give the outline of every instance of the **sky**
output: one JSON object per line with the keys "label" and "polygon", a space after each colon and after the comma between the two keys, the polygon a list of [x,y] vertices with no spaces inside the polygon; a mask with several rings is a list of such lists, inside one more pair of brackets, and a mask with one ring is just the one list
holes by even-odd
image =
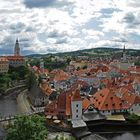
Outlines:
{"label": "sky", "polygon": [[103,47],[122,48],[125,43],[126,48],[140,49],[140,0],[0,0],[0,55],[7,55],[13,53],[13,49],[16,38],[18,38],[20,43],[21,51],[23,55],[29,54],[40,53],[44,54],[51,53],[72,51],[99,47]]}

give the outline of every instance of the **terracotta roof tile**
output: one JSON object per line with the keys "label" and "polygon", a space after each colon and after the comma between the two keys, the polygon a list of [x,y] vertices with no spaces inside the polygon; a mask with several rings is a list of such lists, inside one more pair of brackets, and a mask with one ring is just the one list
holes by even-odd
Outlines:
{"label": "terracotta roof tile", "polygon": [[81,90],[77,89],[76,90],[71,93],[73,93],[72,97],[72,101],[77,101],[82,100],[81,96],[80,95],[80,91]]}
{"label": "terracotta roof tile", "polygon": [[66,80],[70,77],[68,73],[67,73],[62,70],[54,70],[49,74],[52,74],[54,76],[53,80],[58,81]]}
{"label": "terracotta roof tile", "polygon": [[136,95],[131,93],[129,93],[129,90],[125,88],[123,88],[120,90],[116,91],[116,89],[111,89],[105,88],[99,91],[90,99],[94,105],[94,107],[98,109],[99,110],[110,110],[127,109],[131,107],[134,102]]}
{"label": "terracotta roof tile", "polygon": [[82,101],[82,106],[83,110],[86,110],[90,105],[90,100],[86,99],[88,98],[83,98],[85,99]]}

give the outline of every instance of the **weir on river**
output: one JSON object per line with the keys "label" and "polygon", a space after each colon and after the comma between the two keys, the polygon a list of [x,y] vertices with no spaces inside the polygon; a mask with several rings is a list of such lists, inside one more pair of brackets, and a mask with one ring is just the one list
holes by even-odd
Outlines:
{"label": "weir on river", "polygon": [[39,107],[41,108],[36,108],[36,110],[31,112],[22,113],[18,115],[11,115],[4,117],[2,117],[0,118],[0,122],[6,121],[13,120],[18,117],[21,117],[22,115],[29,116],[34,114],[43,113],[44,111],[44,107]]}

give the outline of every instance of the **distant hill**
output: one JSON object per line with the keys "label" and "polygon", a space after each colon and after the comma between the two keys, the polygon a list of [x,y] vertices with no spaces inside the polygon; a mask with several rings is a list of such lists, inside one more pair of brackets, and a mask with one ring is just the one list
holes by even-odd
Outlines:
{"label": "distant hill", "polygon": [[[81,55],[90,56],[100,56],[107,55],[105,56],[112,55],[121,54],[123,51],[123,49],[117,48],[104,48],[100,47],[102,48],[97,48],[87,49],[74,51],[70,52],[66,52],[53,54],[49,53],[51,54],[36,54],[26,55],[26,57],[40,57],[48,55],[57,56],[67,56],[65,55],[74,56],[83,56]],[[126,49],[126,53],[127,55],[136,56],[140,56],[140,50],[130,49]]]}

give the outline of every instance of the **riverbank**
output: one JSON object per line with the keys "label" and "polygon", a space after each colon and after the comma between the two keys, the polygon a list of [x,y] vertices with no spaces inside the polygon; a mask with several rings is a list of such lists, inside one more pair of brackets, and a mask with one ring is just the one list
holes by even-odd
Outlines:
{"label": "riverbank", "polygon": [[18,95],[17,100],[17,102],[19,106],[20,111],[23,113],[32,112],[32,110],[27,98],[27,89],[23,91]]}
{"label": "riverbank", "polygon": [[[19,102],[22,100],[24,102],[23,100],[27,99],[27,97],[26,99],[27,95],[25,95],[26,91],[24,94],[23,93],[21,97],[20,95],[20,101],[19,99],[17,104],[17,100],[12,98],[11,96],[5,99],[1,99],[0,101],[0,105],[1,115],[5,115],[6,116],[10,114],[19,114],[23,112],[28,110],[27,108],[30,106],[28,105],[25,107],[22,108],[26,108],[21,110],[20,110],[22,106],[25,106],[22,104],[19,105]],[[134,135],[130,133],[128,134],[130,135],[126,134],[119,134],[115,135],[113,134],[109,134],[105,133],[107,134],[101,134],[101,136],[104,135],[102,136],[107,138],[107,140],[121,140],[121,136],[122,138],[127,137],[128,140],[129,140],[129,137],[128,136],[135,138],[136,136],[136,138],[139,137],[135,132]],[[54,129],[54,127],[50,128],[52,129],[48,128],[49,130],[49,138],[50,140],[54,138],[55,135],[53,134],[59,134],[63,133],[62,130],[63,132],[62,128],[60,131]],[[65,133],[69,135],[69,134],[71,135],[70,133],[64,132]],[[95,134],[94,132],[91,133]],[[102,126],[103,125],[99,126],[102,127]],[[134,138],[133,140],[135,140]],[[28,103],[28,100],[27,101]]]}

